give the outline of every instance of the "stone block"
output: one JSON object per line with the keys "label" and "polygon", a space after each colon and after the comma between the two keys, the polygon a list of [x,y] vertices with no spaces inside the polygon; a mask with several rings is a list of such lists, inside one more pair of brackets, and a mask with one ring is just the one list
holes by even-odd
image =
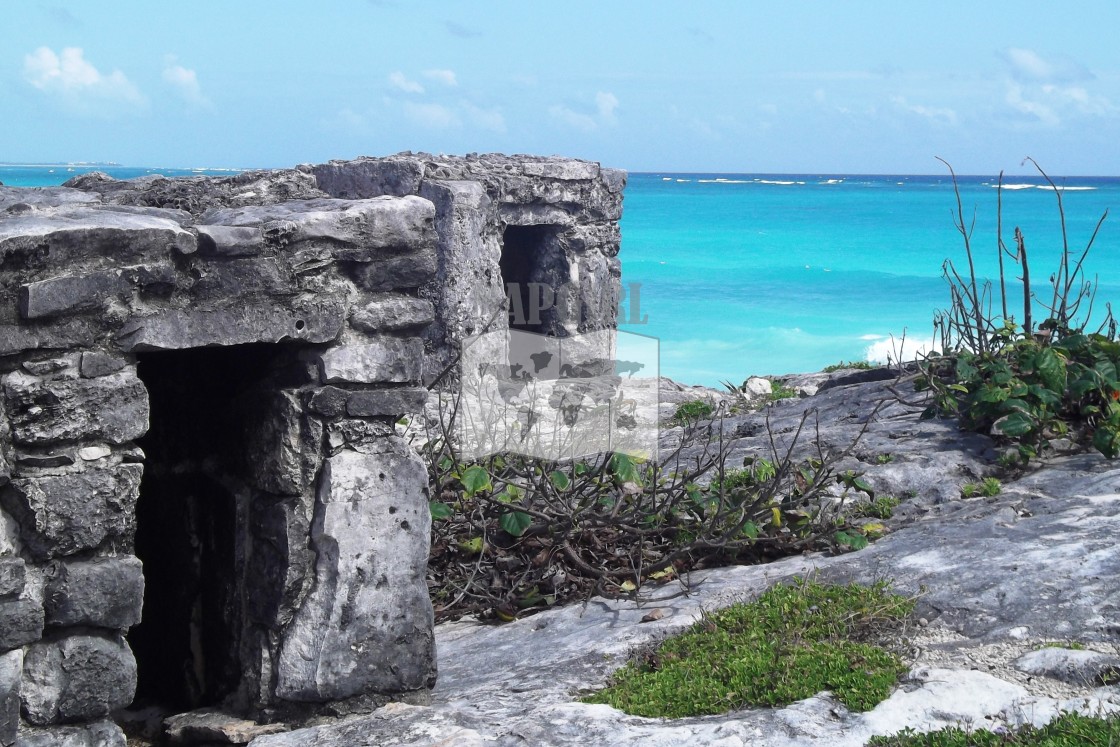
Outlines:
{"label": "stone block", "polygon": [[101,352],[91,351],[82,352],[79,366],[80,374],[83,378],[95,378],[115,373],[123,369],[128,364],[124,360]]}
{"label": "stone block", "polygon": [[24,319],[35,319],[102,308],[112,297],[125,295],[132,287],[119,271],[110,270],[79,275],[58,277],[27,284],[19,288],[19,312]]}
{"label": "stone block", "polygon": [[347,400],[351,392],[347,390],[332,386],[325,386],[315,391],[309,398],[308,403],[309,410],[328,417],[336,417],[345,413]]}
{"label": "stone block", "polygon": [[278,495],[299,495],[310,485],[319,467],[320,442],[322,426],[317,422],[304,417],[298,396],[294,392],[260,392],[246,403],[247,420],[245,424],[246,466],[256,488]]}
{"label": "stone block", "polygon": [[320,189],[336,198],[361,199],[385,195],[400,196],[417,194],[423,175],[423,164],[417,159],[403,159],[393,158],[381,159],[364,158],[351,161],[337,161],[313,166],[312,170]]}
{"label": "stone block", "polygon": [[376,692],[398,692],[431,686],[435,674],[432,612],[425,581],[429,526],[426,466],[400,439],[383,439],[378,452],[343,451],[323,463],[311,540],[316,557],[313,587],[282,637],[276,671],[277,695],[285,700],[319,702]]}
{"label": "stone block", "polygon": [[367,390],[350,393],[346,403],[346,413],[353,417],[387,417],[398,418],[402,415],[423,412],[429,394],[425,388],[396,388],[394,389]]}
{"label": "stone block", "polygon": [[21,537],[27,550],[37,559],[49,559],[96,548],[110,540],[123,547],[131,547],[135,528],[135,507],[143,467],[138,464],[122,464],[112,469],[101,470],[91,469],[84,472],[34,478],[16,478],[0,495],[0,501],[15,517],[21,526]]}
{"label": "stone block", "polygon": [[4,654],[0,654],[0,747],[11,747],[16,744],[16,737],[19,726],[20,706],[20,685],[23,663],[23,652],[21,648]]}
{"label": "stone block", "polygon": [[33,600],[21,599],[0,600],[0,651],[14,649],[37,640],[42,636],[44,622],[42,605]]}
{"label": "stone block", "polygon": [[25,717],[32,725],[43,726],[102,718],[130,703],[135,695],[136,679],[136,662],[123,637],[117,634],[80,634],[34,644],[28,648],[25,655],[21,685],[21,695]]}
{"label": "stone block", "polygon": [[403,338],[379,337],[362,344],[349,344],[331,348],[319,357],[320,374],[322,383],[419,383],[422,373],[423,344],[419,338]]}
{"label": "stone block", "polygon": [[344,269],[352,280],[362,289],[371,292],[383,292],[398,289],[417,289],[434,279],[438,266],[438,259],[434,248],[429,247],[412,253],[382,258],[375,261],[346,263]]}
{"label": "stone block", "polygon": [[213,211],[206,216],[207,224],[245,227],[260,226],[267,250],[289,252],[308,246],[327,247],[335,260],[367,262],[398,252],[410,252],[435,246],[434,206],[423,198],[411,195],[402,197],[384,196],[358,200],[323,199],[293,200],[273,205],[232,208]]}
{"label": "stone block", "polygon": [[189,254],[197,250],[197,239],[191,232],[182,228],[174,211],[128,212],[97,207],[76,206],[45,213],[34,212],[8,218],[0,224],[0,255],[8,266],[20,266],[35,262],[41,257],[49,257],[50,266],[61,268],[73,267],[82,259],[112,257],[119,262],[148,258],[163,258],[175,253]]}
{"label": "stone block", "polygon": [[250,519],[252,548],[249,555],[245,587],[249,617],[253,620],[275,630],[289,623],[306,584],[305,580],[314,563],[314,556],[308,543],[313,509],[313,498],[305,495],[278,499],[257,498],[250,507]]}
{"label": "stone block", "polygon": [[260,724],[213,710],[204,709],[174,715],[164,720],[165,734],[172,744],[248,744],[258,736],[288,732],[288,727],[283,724]]}
{"label": "stone block", "polygon": [[33,350],[55,350],[88,347],[93,344],[94,336],[91,322],[87,319],[71,319],[62,321],[29,327],[11,324],[0,324],[0,357]]}
{"label": "stone block", "polygon": [[218,255],[231,257],[254,256],[260,254],[264,246],[263,232],[256,226],[197,225],[200,255]]}
{"label": "stone block", "polygon": [[26,571],[24,559],[17,557],[8,556],[0,558],[0,598],[17,596],[22,593],[26,582]]}
{"label": "stone block", "polygon": [[33,445],[81,439],[97,439],[119,444],[138,438],[147,431],[149,414],[147,391],[131,368],[112,374],[90,379],[40,379],[16,371],[3,378],[4,397],[14,439],[18,443]]}
{"label": "stone block", "polygon": [[88,724],[46,728],[24,727],[19,731],[18,747],[126,747],[127,743],[124,733],[116,723],[107,719]]}
{"label": "stone block", "polygon": [[143,567],[139,559],[132,556],[119,556],[58,563],[46,580],[44,600],[47,625],[83,625],[124,630],[140,622],[144,593]]}
{"label": "stone block", "polygon": [[350,319],[351,326],[362,331],[372,333],[417,328],[426,326],[435,320],[434,308],[431,302],[425,299],[414,298],[393,294],[384,294],[373,299],[354,312]]}
{"label": "stone block", "polygon": [[235,298],[242,299],[265,295],[292,295],[296,290],[295,278],[290,268],[276,258],[261,257],[249,259],[230,259],[196,262],[191,269],[198,277],[191,288],[191,295],[196,299]]}
{"label": "stone block", "polygon": [[263,301],[242,303],[227,308],[187,310],[167,310],[148,317],[133,319],[122,328],[117,337],[117,342],[123,351],[170,350],[220,345],[225,346],[261,342],[274,343],[289,340],[322,343],[336,339],[340,333],[346,317],[344,306],[338,302],[303,299],[281,304]]}

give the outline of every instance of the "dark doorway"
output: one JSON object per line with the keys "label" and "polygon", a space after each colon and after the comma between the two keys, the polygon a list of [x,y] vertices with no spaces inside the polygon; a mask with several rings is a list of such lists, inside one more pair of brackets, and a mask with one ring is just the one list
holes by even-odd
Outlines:
{"label": "dark doorway", "polygon": [[136,554],[144,563],[145,593],[142,623],[131,630],[127,638],[138,662],[137,706],[157,705],[177,712],[219,703],[236,690],[241,678],[240,663],[244,530],[250,490],[246,487],[245,403],[260,400],[248,395],[277,370],[286,351],[285,346],[260,344],[138,354],[138,372],[150,395],[150,430],[139,443],[145,453],[145,467],[137,508]]}
{"label": "dark doorway", "polygon": [[509,328],[542,334],[557,334],[563,301],[561,293],[563,287],[568,281],[568,268],[556,241],[557,227],[549,225],[533,225],[525,226],[509,225],[504,229],[500,266],[503,281],[510,304]]}

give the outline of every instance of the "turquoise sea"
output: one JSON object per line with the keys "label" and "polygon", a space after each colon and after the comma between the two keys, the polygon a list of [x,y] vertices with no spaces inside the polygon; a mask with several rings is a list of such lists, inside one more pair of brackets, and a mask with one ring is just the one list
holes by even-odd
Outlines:
{"label": "turquoise sea", "polygon": [[[880,359],[900,346],[905,332],[904,356],[931,337],[933,312],[948,303],[948,288],[941,276],[943,260],[951,258],[964,269],[962,240],[954,225],[956,203],[949,175],[920,176],[676,174],[632,173],[626,190],[622,226],[623,284],[638,288],[638,304],[624,304],[620,329],[660,339],[661,373],[681,381],[718,386],[722,380],[740,382],[749,375],[812,371],[842,360]],[[1097,309],[1110,300],[1120,309],[1120,187],[1116,177],[1053,177],[1061,191],[1071,249],[1082,250],[1105,209],[1113,211],[1100,230],[1085,267],[1099,283]],[[1035,290],[1046,299],[1047,278],[1056,270],[1062,244],[1056,193],[1038,176],[1004,177],[1003,218],[1005,240],[1011,247],[1014,226],[1024,231]],[[965,176],[958,182],[980,272],[996,277],[996,176]],[[0,181],[12,186],[56,185],[82,171],[103,170],[121,179],[158,172],[167,176],[230,172],[210,169],[150,169],[97,165],[0,166]]]}

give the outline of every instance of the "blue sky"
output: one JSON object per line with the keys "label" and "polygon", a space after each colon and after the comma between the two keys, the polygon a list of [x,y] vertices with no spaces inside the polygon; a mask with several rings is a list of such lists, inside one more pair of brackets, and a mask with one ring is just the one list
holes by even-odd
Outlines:
{"label": "blue sky", "polygon": [[935,154],[949,159],[961,173],[1030,172],[1019,163],[1030,154],[1054,174],[1120,175],[1120,1],[1082,2],[759,2],[567,1],[563,3],[412,0],[231,0],[178,3],[22,0],[5,4],[0,30],[0,161],[110,161],[139,166],[268,167],[411,150],[452,153],[494,151],[573,155],[632,170],[871,173],[941,173]]}

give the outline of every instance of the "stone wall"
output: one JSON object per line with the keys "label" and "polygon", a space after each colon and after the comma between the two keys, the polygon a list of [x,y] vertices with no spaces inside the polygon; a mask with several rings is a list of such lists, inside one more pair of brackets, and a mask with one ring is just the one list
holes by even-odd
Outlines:
{"label": "stone wall", "polygon": [[0,709],[0,745],[81,744],[124,744],[113,711],[152,704],[177,712],[208,705],[265,720],[371,705],[433,685],[435,674],[431,608],[425,581],[430,521],[425,467],[394,429],[400,415],[422,410],[429,381],[453,360],[460,340],[479,331],[508,329],[505,283],[546,286],[558,300],[531,319],[512,319],[515,326],[556,335],[613,328],[619,293],[618,229],[624,173],[560,158],[402,155],[213,178],[115,180],[97,173],[78,177],[59,189],[0,188]]}
{"label": "stone wall", "polygon": [[[423,405],[421,333],[434,311],[415,291],[435,274],[435,205],[419,196],[342,200],[318,197],[254,206],[189,205],[195,213],[164,207],[120,205],[91,191],[0,189],[0,646],[0,746],[13,744],[18,722],[23,744],[56,744],[79,733],[90,743],[119,743],[119,730],[105,718],[136,697],[139,665],[140,699],[165,700],[178,709],[217,704],[258,716],[280,715],[310,704],[427,688],[435,680],[432,616],[425,580],[429,525],[425,466],[393,432],[397,418]],[[139,184],[129,195],[159,194]],[[212,185],[198,183],[199,194],[212,194]]]}

